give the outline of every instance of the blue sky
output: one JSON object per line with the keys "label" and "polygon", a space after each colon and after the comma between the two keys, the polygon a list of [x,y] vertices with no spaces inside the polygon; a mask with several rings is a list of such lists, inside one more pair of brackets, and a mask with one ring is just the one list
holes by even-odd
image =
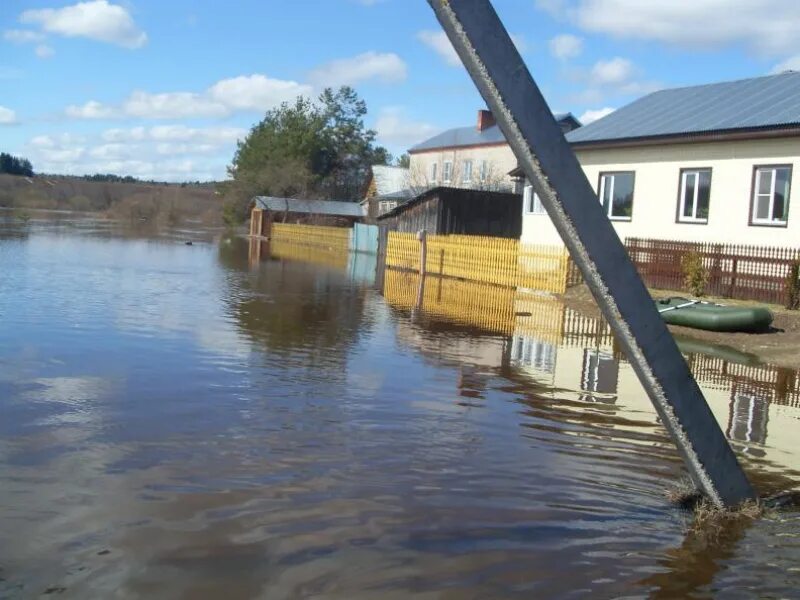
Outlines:
{"label": "blue sky", "polygon": [[[453,54],[425,0],[191,0],[90,0],[80,3],[61,0],[1,0],[0,5],[0,149],[31,158],[37,172],[84,174],[101,171],[174,181],[223,178],[238,139],[271,107],[298,94],[315,95],[326,85],[352,84],[369,104],[368,125],[378,130],[380,141],[396,154],[446,128],[472,124],[482,101]],[[496,7],[554,111],[569,111],[587,121],[656,89],[762,75],[800,65],[800,4],[794,0],[751,0],[745,4],[725,0],[495,0]]]}

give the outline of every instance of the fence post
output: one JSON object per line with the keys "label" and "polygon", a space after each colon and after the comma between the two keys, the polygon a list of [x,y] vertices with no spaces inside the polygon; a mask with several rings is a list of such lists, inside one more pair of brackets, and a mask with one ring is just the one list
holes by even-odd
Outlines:
{"label": "fence post", "polygon": [[420,243],[420,257],[419,274],[424,277],[426,270],[427,248],[427,234],[425,229],[423,229],[418,231],[417,237]]}
{"label": "fence post", "polygon": [[750,484],[634,266],[550,110],[489,0],[428,0],[449,39],[490,109],[528,179],[532,182],[555,226],[582,272],[589,287],[622,346],[660,418],[676,445],[695,484],[714,504],[732,506],[756,496]]}

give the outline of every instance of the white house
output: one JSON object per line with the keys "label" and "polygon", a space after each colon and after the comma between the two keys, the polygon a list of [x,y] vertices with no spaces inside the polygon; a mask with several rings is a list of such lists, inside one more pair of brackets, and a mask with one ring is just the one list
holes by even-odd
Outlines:
{"label": "white house", "polygon": [[[787,73],[736,81],[664,90],[647,95],[595,122],[565,134],[574,149],[582,167],[619,236],[684,241],[796,247],[800,245],[800,214],[790,206],[792,179],[796,166],[800,165],[800,72]],[[529,184],[524,189],[522,242],[538,244],[561,244],[561,239]]]}
{"label": "white house", "polygon": [[[514,154],[504,137],[491,112],[487,110],[478,110],[477,125],[456,128],[445,131],[416,145],[409,150],[410,162],[409,176],[411,187],[418,191],[440,186],[498,191],[510,191],[515,183],[509,173],[516,166],[517,162]],[[579,121],[569,114],[554,115],[565,133],[581,126]]]}

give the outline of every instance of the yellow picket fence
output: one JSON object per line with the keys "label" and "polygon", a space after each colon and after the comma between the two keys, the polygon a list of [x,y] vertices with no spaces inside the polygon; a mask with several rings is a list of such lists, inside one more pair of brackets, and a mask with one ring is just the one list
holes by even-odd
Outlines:
{"label": "yellow picket fence", "polygon": [[335,251],[342,251],[346,252],[349,250],[350,228],[318,226],[299,224],[273,223],[270,236],[272,241],[292,243],[325,248]]}
{"label": "yellow picket fence", "polygon": [[[518,240],[483,236],[447,235],[428,235],[425,272],[442,276],[489,283],[502,286],[526,288],[562,294],[566,290],[570,267],[570,259],[566,248],[521,244]],[[387,241],[386,266],[402,269],[419,271],[420,253],[420,242],[414,233],[389,232]]]}

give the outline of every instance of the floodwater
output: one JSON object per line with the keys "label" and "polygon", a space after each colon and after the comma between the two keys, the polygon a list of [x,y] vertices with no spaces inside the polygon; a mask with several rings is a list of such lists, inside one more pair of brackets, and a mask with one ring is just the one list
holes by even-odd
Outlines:
{"label": "floodwater", "polygon": [[[429,279],[421,292],[415,277],[387,272],[374,283],[374,261],[367,256],[344,257],[284,246],[250,248],[247,241],[206,232],[177,231],[158,238],[118,231],[100,220],[17,220],[7,214],[0,217],[0,597],[147,598],[306,598],[793,597],[800,586],[800,514],[788,511],[724,530],[716,538],[687,531],[689,516],[666,502],[663,491],[685,473],[676,452],[604,325],[579,316],[552,298]],[[761,494],[785,491],[800,481],[800,379],[796,372],[759,364],[742,353],[683,340],[681,344],[722,427]]]}

